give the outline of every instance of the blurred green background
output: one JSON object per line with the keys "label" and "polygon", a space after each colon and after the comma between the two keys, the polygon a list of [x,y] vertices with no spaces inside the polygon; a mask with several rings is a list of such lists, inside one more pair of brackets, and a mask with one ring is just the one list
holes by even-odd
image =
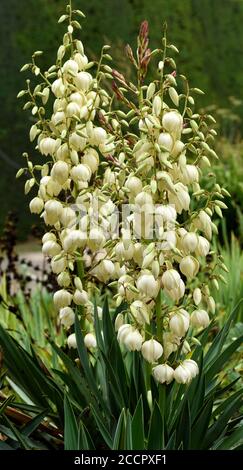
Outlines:
{"label": "blurred green background", "polygon": [[[177,60],[179,71],[189,77],[191,85],[201,87],[206,93],[199,103],[201,107],[209,106],[218,119],[220,131],[218,150],[222,159],[216,169],[220,182],[230,190],[233,196],[227,216],[227,232],[234,230],[238,236],[242,238],[243,172],[242,166],[243,161],[242,130],[243,104],[240,100],[243,96],[243,0],[90,0],[86,3],[82,0],[73,0],[73,6],[83,10],[87,17],[83,22],[82,39],[86,47],[86,52],[92,57],[98,54],[103,43],[110,43],[117,68],[123,69],[127,67],[124,55],[124,45],[128,42],[134,46],[140,22],[146,18],[150,24],[151,45],[156,48],[160,43],[163,21],[168,22],[168,39],[179,47],[180,55]],[[24,76],[18,72],[20,67],[29,60],[33,51],[42,49],[45,53],[41,60],[42,67],[49,67],[55,60],[56,50],[62,38],[63,26],[57,26],[57,20],[65,8],[66,0],[0,0],[0,101],[1,105],[0,122],[0,199],[1,203],[0,222],[1,227],[8,211],[15,209],[19,215],[19,237],[24,240],[29,233],[31,224],[35,219],[30,216],[23,192],[23,178],[15,182],[15,172],[22,164],[21,156],[23,151],[33,152],[28,141],[28,132],[31,122],[28,112],[22,112],[20,101],[15,100],[17,93],[24,85]]]}

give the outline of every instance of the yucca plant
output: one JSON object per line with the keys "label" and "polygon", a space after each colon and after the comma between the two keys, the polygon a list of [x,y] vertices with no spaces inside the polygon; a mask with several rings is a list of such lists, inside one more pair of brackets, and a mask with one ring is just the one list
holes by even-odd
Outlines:
{"label": "yucca plant", "polygon": [[50,449],[63,447],[67,450],[108,449],[132,450],[187,449],[243,449],[242,404],[242,389],[232,393],[236,380],[222,388],[219,376],[232,355],[242,343],[243,335],[225,347],[228,334],[237,314],[237,307],[232,313],[222,330],[216,336],[205,354],[204,349],[212,325],[199,336],[192,357],[200,363],[200,372],[197,378],[186,386],[173,383],[168,386],[156,383],[137,352],[121,351],[114,330],[114,319],[119,312],[109,312],[107,300],[103,308],[103,319],[99,320],[96,308],[95,317],[95,329],[99,347],[94,356],[87,352],[77,316],[75,323],[79,360],[74,363],[71,356],[51,342],[53,350],[59,355],[63,365],[61,369],[47,369],[31,348],[31,354],[25,350],[7,332],[4,328],[0,327],[0,343],[2,347],[3,359],[2,382],[6,375],[14,386],[18,399],[11,396],[5,399],[1,394],[0,431],[6,438],[0,444],[0,448]]}
{"label": "yucca plant", "polygon": [[[42,239],[44,255],[48,257],[59,287],[53,296],[54,306],[60,322],[69,332],[67,343],[69,352],[59,347],[51,334],[49,342],[62,363],[47,368],[34,348],[25,349],[1,327],[0,338],[6,370],[3,374],[23,402],[13,405],[9,396],[3,404],[1,432],[7,437],[3,445],[20,445],[26,448],[51,447],[55,428],[55,447],[63,440],[65,449],[198,449],[239,448],[242,444],[242,431],[240,410],[242,403],[241,391],[233,392],[222,401],[223,394],[231,390],[235,382],[222,389],[218,376],[224,365],[241,344],[242,336],[225,348],[225,342],[235,311],[214,339],[209,316],[215,314],[215,301],[212,295],[212,286],[218,287],[225,267],[221,257],[211,248],[211,239],[218,230],[213,218],[215,214],[221,216],[226,206],[222,199],[229,193],[215,181],[210,190],[200,187],[202,172],[211,175],[211,159],[219,158],[211,146],[215,133],[211,126],[214,117],[195,113],[193,94],[203,93],[197,88],[191,88],[185,76],[177,74],[173,54],[178,52],[177,48],[168,42],[165,26],[161,48],[151,51],[149,47],[149,32],[147,20],[141,24],[135,53],[128,45],[125,52],[136,70],[136,79],[134,83],[106,64],[113,59],[107,53],[109,46],[103,46],[99,61],[90,62],[84,52],[83,43],[74,36],[81,27],[77,18],[85,16],[80,10],[73,10],[71,0],[59,22],[67,22],[67,29],[57,53],[57,62],[44,73],[38,65],[39,50],[34,53],[31,61],[21,69],[34,73],[34,88],[29,79],[19,95],[28,99],[23,109],[31,109],[35,121],[30,130],[30,139],[35,142],[42,159],[38,165],[25,153],[26,165],[17,175],[28,174],[24,192],[36,189],[35,197],[30,201],[30,210],[43,218],[47,230]],[[17,428],[8,417],[9,404],[29,414],[29,424]],[[153,58],[158,58],[155,79],[146,82],[148,67]],[[45,433],[40,433],[39,424],[45,415]],[[107,81],[112,81],[112,92],[106,89]]]}

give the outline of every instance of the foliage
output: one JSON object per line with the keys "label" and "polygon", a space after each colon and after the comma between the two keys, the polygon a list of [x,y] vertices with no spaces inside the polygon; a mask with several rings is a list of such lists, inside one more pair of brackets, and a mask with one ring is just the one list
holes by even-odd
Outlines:
{"label": "foliage", "polygon": [[[243,443],[242,417],[240,410],[242,403],[242,389],[232,393],[233,381],[224,389],[217,378],[220,372],[242,341],[242,336],[231,342],[230,346],[224,346],[232,324],[237,313],[237,308],[232,313],[225,325],[216,336],[207,352],[202,354],[211,327],[200,336],[201,345],[194,346],[193,357],[201,362],[200,375],[186,387],[174,383],[169,386],[158,386],[147,372],[145,363],[137,353],[122,353],[116,339],[113,323],[117,312],[110,315],[106,301],[103,310],[103,321],[99,320],[96,309],[96,333],[99,344],[99,349],[95,358],[90,362],[84,343],[78,320],[75,324],[80,362],[74,363],[69,355],[52,342],[52,347],[62,360],[65,369],[61,370],[43,368],[39,358],[32,349],[29,353],[0,326],[0,343],[2,347],[4,368],[1,374],[1,381],[8,377],[22,400],[14,400],[14,396],[4,397],[1,393],[0,430],[5,437],[0,444],[1,449],[18,448],[30,449],[61,448],[64,442],[65,449],[126,449],[130,450],[159,449],[242,449]],[[226,392],[230,393],[226,400],[221,400]]]}

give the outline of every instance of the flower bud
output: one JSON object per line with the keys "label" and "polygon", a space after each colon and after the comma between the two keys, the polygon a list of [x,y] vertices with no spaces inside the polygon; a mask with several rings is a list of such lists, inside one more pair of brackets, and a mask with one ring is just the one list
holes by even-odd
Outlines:
{"label": "flower bud", "polygon": [[42,199],[38,197],[36,197],[32,199],[29,205],[29,206],[31,213],[38,214],[40,214],[44,207],[44,203]]}
{"label": "flower bud", "polygon": [[64,271],[59,274],[57,278],[58,285],[62,287],[67,287],[69,286],[71,282],[71,278],[69,273]]}
{"label": "flower bud", "polygon": [[73,310],[69,307],[65,307],[61,309],[59,313],[60,323],[67,328],[70,328],[74,323],[75,319],[75,315]]}
{"label": "flower bud", "polygon": [[200,310],[202,309],[193,311],[192,315],[191,316],[191,325],[195,327],[200,327],[205,328],[209,325],[210,321],[208,314],[205,310]]}
{"label": "flower bud", "polygon": [[92,349],[97,347],[97,344],[95,335],[91,333],[89,333],[85,335],[84,339],[84,343],[87,349],[92,350]]}
{"label": "flower bud", "polygon": [[53,298],[55,307],[58,309],[60,309],[62,308],[70,305],[72,301],[72,296],[69,292],[64,289],[63,289],[61,290],[60,290],[55,293]]}
{"label": "flower bud", "polygon": [[187,256],[181,260],[180,265],[180,270],[187,278],[189,280],[193,279],[197,274],[200,266],[198,261],[194,257],[190,256]]}
{"label": "flower bud", "polygon": [[145,341],[142,346],[141,352],[146,361],[150,362],[148,363],[153,363],[158,361],[158,359],[162,356],[163,352],[163,348],[161,344],[157,341],[153,339],[147,341]]}
{"label": "flower bud", "polygon": [[72,348],[77,349],[77,345],[76,336],[73,332],[73,334],[69,335],[67,339],[68,348],[70,349]]}
{"label": "flower bud", "polygon": [[124,317],[122,313],[120,313],[116,316],[115,323],[115,331],[117,332],[119,329],[124,323]]}
{"label": "flower bud", "polygon": [[152,110],[153,114],[158,117],[160,115],[162,107],[162,101],[161,99],[158,95],[154,97],[153,101]]}
{"label": "flower bud", "polygon": [[202,299],[202,294],[200,289],[199,288],[195,288],[193,292],[193,298],[195,305],[199,305]]}
{"label": "flower bud", "polygon": [[171,316],[169,323],[171,331],[176,335],[181,338],[181,337],[185,336],[185,335],[189,328],[190,321],[190,317],[187,311],[183,309],[181,309]]}
{"label": "flower bud", "polygon": [[85,69],[88,63],[88,59],[85,54],[77,53],[74,55],[74,59],[76,63],[77,62],[80,72],[81,71]]}
{"label": "flower bud", "polygon": [[168,384],[171,383],[174,378],[174,372],[173,368],[166,364],[160,364],[153,368],[153,375],[156,381],[163,384],[164,383]]}

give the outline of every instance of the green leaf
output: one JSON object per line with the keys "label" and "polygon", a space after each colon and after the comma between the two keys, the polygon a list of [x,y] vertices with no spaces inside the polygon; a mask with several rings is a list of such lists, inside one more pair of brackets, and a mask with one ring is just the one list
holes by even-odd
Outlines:
{"label": "green leaf", "polygon": [[73,408],[67,394],[65,394],[64,401],[64,446],[65,450],[78,450],[78,427]]}
{"label": "green leaf", "polygon": [[217,373],[219,373],[223,366],[242,343],[243,339],[243,336],[242,336],[238,338],[221,353],[221,355],[217,356],[216,359],[211,361],[209,367],[207,368],[206,366],[206,380],[207,384]]}
{"label": "green leaf", "polygon": [[164,435],[164,424],[160,411],[159,406],[157,402],[155,402],[151,418],[149,431],[148,438],[148,442],[147,449],[150,450],[159,450],[163,449]]}
{"label": "green leaf", "polygon": [[197,450],[202,448],[204,437],[209,425],[212,413],[213,406],[214,400],[212,396],[203,406],[193,424],[191,432],[191,449],[193,449]]}
{"label": "green leaf", "polygon": [[205,357],[204,361],[206,366],[210,364],[211,362],[215,360],[221,351],[224,345],[229,332],[230,328],[236,317],[240,306],[243,301],[243,298],[235,307],[226,322],[224,326],[219,332],[215,338]]}
{"label": "green leaf", "polygon": [[98,429],[105,442],[110,449],[112,449],[112,438],[109,431],[108,430],[106,421],[100,417],[100,416],[92,406],[91,405],[91,410],[96,423]]}
{"label": "green leaf", "polygon": [[176,449],[180,448],[181,442],[183,445],[183,450],[187,450],[190,449],[191,439],[191,420],[190,411],[189,400],[185,397],[183,401],[183,407],[180,414],[176,427]]}
{"label": "green leaf", "polygon": [[243,445],[243,425],[234,430],[230,435],[231,436],[227,436],[222,439],[217,443],[213,447],[214,450],[233,450],[237,448],[238,446]]}
{"label": "green leaf", "polygon": [[83,424],[81,420],[79,425],[78,440],[78,450],[95,450],[94,444],[88,431],[84,424]]}
{"label": "green leaf", "polygon": [[140,397],[136,407],[134,414],[132,418],[132,434],[133,450],[144,450],[145,448],[144,426],[144,422],[143,401],[141,395]]}
{"label": "green leaf", "polygon": [[[203,446],[204,449],[209,449],[219,437],[226,429],[229,421],[237,410],[238,412],[242,403],[242,398],[237,391],[231,398],[223,412],[213,425],[209,429],[206,434],[204,439]],[[240,390],[241,394],[242,394],[243,390]]]}
{"label": "green leaf", "polygon": [[42,412],[36,416],[32,419],[23,427],[21,431],[22,431],[23,435],[28,436],[30,436],[39,426],[47,415],[47,410],[43,412]]}
{"label": "green leaf", "polygon": [[124,450],[125,446],[125,441],[124,443],[125,437],[126,426],[125,419],[125,411],[126,410],[122,409],[117,425],[113,441],[112,450]]}

